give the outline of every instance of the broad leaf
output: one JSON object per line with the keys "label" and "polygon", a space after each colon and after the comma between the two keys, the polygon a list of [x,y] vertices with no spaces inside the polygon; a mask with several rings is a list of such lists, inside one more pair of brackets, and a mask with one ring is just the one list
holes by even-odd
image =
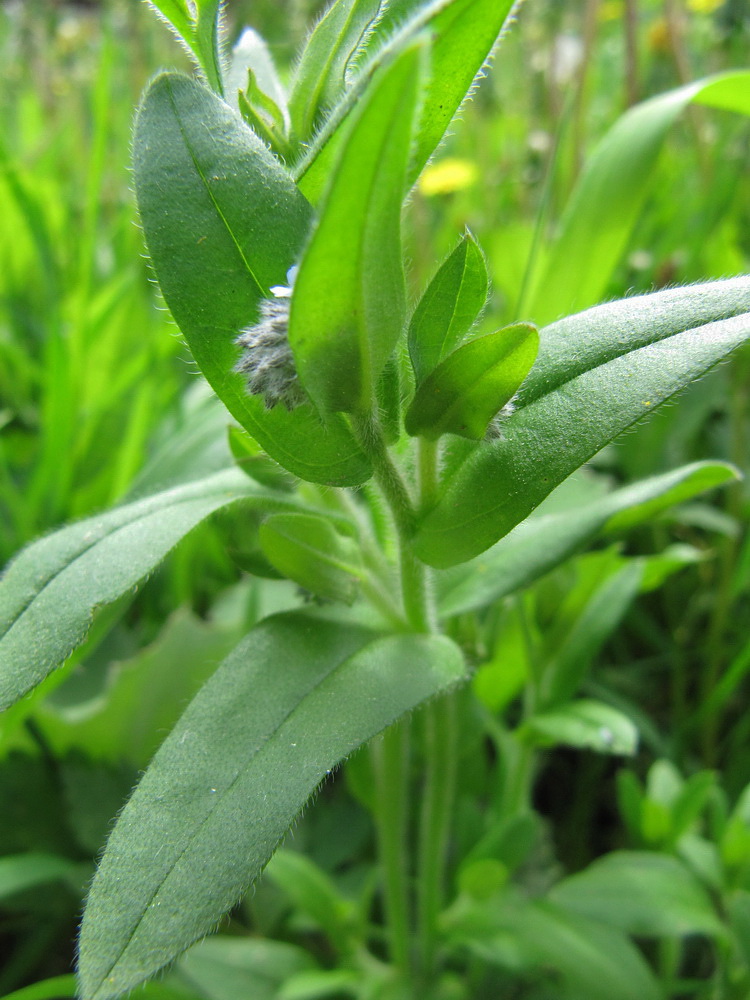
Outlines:
{"label": "broad leaf", "polygon": [[[517,411],[503,424],[503,439],[475,447],[444,484],[438,504],[425,516],[415,539],[416,552],[429,564],[443,568],[478,555],[522,521],[560,483],[629,426],[716,364],[750,337],[750,295],[750,279],[744,278],[681,290],[686,302],[680,303],[676,290],[645,296],[592,309],[541,332],[539,361],[519,394]],[[721,309],[728,319],[709,323]],[[687,319],[693,329],[677,321]]]}
{"label": "broad leaf", "polygon": [[461,652],[446,638],[408,635],[371,640],[371,633],[299,612],[266,619],[247,636],[198,694],[158,752],[114,828],[90,893],[81,932],[79,968],[82,994],[89,1000],[117,997],[155,973],[195,940],[208,933],[261,871],[278,842],[321,780],[351,751],[417,705],[462,679],[464,670]]}
{"label": "broad leaf", "polygon": [[560,231],[548,255],[528,311],[538,323],[547,322],[562,314],[594,304],[605,294],[611,275],[627,246],[629,238],[641,213],[650,189],[649,180],[664,139],[670,127],[692,101],[750,115],[750,72],[744,71],[696,81],[678,89],[659,95],[632,108],[620,118],[600,143],[587,164],[561,220]]}
{"label": "broad leaf", "polygon": [[0,708],[7,708],[47,676],[85,639],[95,609],[114,602],[142,580],[190,530],[215,511],[241,500],[265,510],[304,510],[286,494],[263,489],[238,470],[227,470],[201,481],[183,485],[74,524],[31,544],[11,563],[0,582]]}
{"label": "broad leaf", "polygon": [[308,141],[323,116],[343,95],[357,49],[381,7],[381,0],[337,0],[317,23],[308,40],[295,70],[289,101],[289,105],[295,137],[300,142]]}
{"label": "broad leaf", "polygon": [[136,119],[134,153],[136,193],[147,246],[165,299],[202,372],[232,414],[275,460],[302,479],[339,485],[356,485],[369,476],[368,464],[341,418],[332,416],[324,425],[310,404],[288,412],[282,404],[267,410],[261,397],[247,395],[244,378],[233,370],[239,354],[234,342],[239,332],[257,319],[259,300],[268,296],[270,287],[283,284],[302,247],[312,219],[311,209],[280,164],[233,110],[199,84],[173,73],[159,76],[147,91]]}
{"label": "broad leaf", "polygon": [[413,45],[374,79],[345,143],[321,210],[320,220],[305,251],[293,292],[289,337],[302,384],[315,403],[324,411],[369,411],[373,403],[376,383],[402,331],[405,309],[405,294],[400,225],[412,136],[412,126],[420,96],[424,54],[423,45]]}
{"label": "broad leaf", "polygon": [[412,11],[385,45],[374,43],[361,70],[327,120],[294,171],[303,193],[314,203],[318,201],[334,163],[346,129],[347,118],[358,105],[374,72],[415,39],[427,33],[431,39],[430,79],[423,102],[409,178],[413,183],[442,139],[449,125],[520,3],[512,0],[433,0]]}
{"label": "broad leaf", "polygon": [[594,862],[584,871],[565,879],[551,890],[550,896],[553,901],[567,910],[638,936],[680,936],[698,933],[723,936],[725,930],[705,889],[678,859],[664,854],[620,851],[613,852]]}
{"label": "broad leaf", "polygon": [[437,579],[440,612],[446,617],[478,609],[528,585],[566,560],[602,533],[612,535],[652,519],[671,506],[692,498],[702,492],[737,479],[738,474],[735,468],[724,463],[703,462],[694,464],[617,490],[593,502],[559,514],[540,515],[529,518],[481,556],[451,570]]}
{"label": "broad leaf", "polygon": [[486,303],[489,284],[486,261],[480,248],[471,233],[467,232],[458,245],[443,263],[432,279],[414,311],[409,327],[408,336],[409,353],[418,384],[424,379],[444,357],[458,346],[471,328]]}
{"label": "broad leaf", "polygon": [[538,345],[537,330],[529,324],[518,324],[472,340],[453,351],[420,384],[405,417],[405,427],[409,434],[435,439],[446,433],[452,433],[469,439],[480,440],[485,436],[490,421],[513,397],[534,362]]}

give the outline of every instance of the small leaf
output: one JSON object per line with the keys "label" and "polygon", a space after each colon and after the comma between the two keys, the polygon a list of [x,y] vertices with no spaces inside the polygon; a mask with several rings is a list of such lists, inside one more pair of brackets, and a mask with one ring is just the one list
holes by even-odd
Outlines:
{"label": "small leaf", "polygon": [[262,399],[246,393],[243,376],[233,371],[239,355],[235,340],[239,332],[257,319],[259,304],[272,286],[281,285],[300,251],[312,220],[312,211],[281,165],[231,108],[197,83],[174,73],[157,77],[145,95],[136,120],[134,146],[136,193],[147,246],[165,299],[205,377],[232,414],[272,457],[299,478],[336,485],[357,485],[369,477],[369,465],[341,417],[331,417],[324,425],[310,404],[288,412],[282,404],[267,410]]}
{"label": "small leaf", "polygon": [[402,331],[405,308],[405,293],[400,228],[402,202],[406,193],[406,174],[412,140],[412,125],[421,92],[423,53],[421,44],[410,47],[375,77],[344,145],[320,212],[320,219],[305,252],[296,278],[292,300],[289,337],[302,385],[322,411],[367,411],[373,404],[376,383]]}
{"label": "small leaf", "polygon": [[115,998],[150,977],[198,938],[208,933],[260,872],[290,824],[326,774],[357,747],[422,702],[464,678],[463,657],[456,646],[446,638],[406,635],[370,640],[372,634],[357,626],[345,626],[311,615],[292,613],[266,619],[247,636],[200,691],[161,748],[117,821],[91,889],[81,930],[79,971],[82,995],[91,1000]]}
{"label": "small leaf", "polygon": [[243,499],[265,510],[300,509],[288,494],[275,494],[256,485],[235,468],[132,503],[69,526],[30,545],[18,555],[0,580],[0,709],[13,704],[57,667],[85,638],[95,609],[114,602],[142,580],[191,529],[217,510]]}
{"label": "small leaf", "polygon": [[292,580],[312,593],[330,600],[352,603],[356,595],[356,576],[359,570],[358,549],[353,541],[340,535],[326,518],[303,514],[277,514],[266,519],[260,527],[259,536],[262,551],[271,564],[284,576]]}
{"label": "small leaf", "polygon": [[[750,338],[750,279],[744,278],[649,295],[599,307],[555,325],[551,348],[544,348],[548,331],[541,331],[539,359],[518,395],[516,412],[503,424],[503,439],[474,448],[450,474],[436,506],[426,515],[416,534],[415,548],[421,559],[437,567],[446,567],[478,555],[523,520],[561,482],[628,427],[717,363]],[[699,325],[722,311],[731,318]],[[694,327],[675,331],[688,316]]]}
{"label": "small leaf", "polygon": [[72,861],[55,855],[35,853],[13,855],[0,858],[0,899],[3,900],[16,894],[46,883],[58,881],[67,881],[75,877],[77,865]]}
{"label": "small leaf", "polygon": [[489,283],[485,258],[473,235],[467,232],[458,245],[442,264],[425,291],[412,316],[408,334],[409,353],[418,384],[434,369],[443,358],[459,345],[474,323],[486,302]]}
{"label": "small leaf", "polygon": [[180,958],[177,969],[181,981],[184,977],[196,990],[200,997],[211,1000],[277,1000],[279,989],[288,978],[315,967],[310,953],[300,947],[283,942],[257,937],[233,937],[221,936],[208,939],[193,947]]}
{"label": "small leaf", "polygon": [[550,899],[569,911],[635,935],[649,937],[675,937],[698,933],[724,937],[726,932],[706,891],[684,865],[675,857],[657,853],[616,851],[606,855],[593,863],[581,873],[567,877],[550,891]]}
{"label": "small leaf", "polygon": [[453,433],[469,439],[480,440],[485,436],[490,421],[514,395],[533,364],[538,346],[538,333],[530,324],[518,324],[470,341],[449,354],[425,379],[419,387],[405,417],[405,425],[409,434],[435,439],[446,433]]}
{"label": "small leaf", "polygon": [[295,136],[301,143],[309,140],[327,111],[334,106],[344,93],[348,71],[358,47],[380,10],[382,0],[336,0],[330,7],[316,25],[309,37],[295,70],[289,103]]}
{"label": "small leaf", "polygon": [[519,735],[524,740],[544,746],[564,745],[582,749],[591,749],[601,753],[632,756],[636,752],[638,740],[637,729],[628,717],[621,712],[603,703],[591,700],[579,700],[554,710],[533,715],[522,725]]}

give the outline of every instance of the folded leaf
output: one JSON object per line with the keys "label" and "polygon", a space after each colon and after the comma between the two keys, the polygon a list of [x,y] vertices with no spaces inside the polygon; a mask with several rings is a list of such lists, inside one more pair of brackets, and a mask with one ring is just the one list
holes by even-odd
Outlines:
{"label": "folded leaf", "polygon": [[289,337],[300,378],[308,394],[322,411],[369,411],[373,403],[376,383],[402,331],[405,311],[405,292],[400,228],[402,203],[407,191],[406,176],[412,140],[412,126],[420,97],[424,55],[422,44],[409,47],[373,81],[347,137],[320,212],[320,220],[305,251],[296,280],[292,299]]}
{"label": "folded leaf", "polygon": [[489,282],[484,255],[471,233],[467,232],[458,245],[442,264],[428,286],[414,312],[409,326],[408,339],[409,353],[418,384],[424,379],[444,357],[459,345],[474,323],[486,302]]}
{"label": "folded leaf", "polygon": [[636,752],[638,741],[637,729],[630,719],[621,712],[605,704],[591,700],[577,700],[553,710],[532,715],[523,724],[518,735],[528,742],[544,746],[563,745],[583,749],[592,749],[598,752],[631,756]]}
{"label": "folded leaf", "polygon": [[593,502],[563,513],[535,516],[520,524],[484,554],[437,577],[440,613],[445,616],[461,614],[483,607],[528,585],[563,562],[590,542],[601,532],[611,535],[652,519],[673,505],[692,498],[702,492],[737,479],[737,469],[725,463],[695,463],[665,474],[653,477],[615,491]]}
{"label": "folded leaf", "polygon": [[[725,310],[731,318],[674,333],[673,324],[658,324],[664,294],[674,304],[673,291],[599,307],[562,323],[571,325],[571,347],[554,355],[540,350],[542,377],[534,378],[534,369],[519,396],[517,411],[503,424],[503,437],[494,443],[477,446],[444,484],[438,504],[424,516],[414,543],[419,556],[433,566],[446,567],[478,555],[522,521],[560,483],[621,432],[721,360],[750,337],[750,313],[736,314],[740,308],[750,309],[750,279],[745,278],[693,288],[693,307],[704,292],[708,317],[713,318],[723,288],[726,292]],[[699,322],[700,308],[691,309],[693,322]],[[579,356],[574,360],[572,344],[580,346]],[[576,328],[585,331],[585,338],[575,338]],[[656,318],[653,325],[648,321],[651,310]]]}
{"label": "folded leaf", "polygon": [[371,633],[301,613],[277,615],[259,624],[224,662],[193,701],[161,747],[116,824],[91,889],[81,932],[79,970],[82,995],[91,1000],[117,997],[155,973],[194,941],[208,933],[259,873],[290,824],[318,785],[343,757],[416,705],[461,680],[465,672],[460,650],[446,638],[409,635],[370,640]]}
{"label": "folded leaf", "polygon": [[420,384],[405,417],[405,426],[409,434],[435,439],[446,433],[452,433],[469,439],[480,440],[484,438],[491,420],[513,397],[534,362],[538,345],[537,330],[529,324],[517,324],[468,342],[451,353]]}
{"label": "folded leaf", "polygon": [[21,552],[0,580],[0,708],[7,708],[47,676],[85,639],[95,609],[113,602],[141,581],[191,529],[215,511],[242,500],[264,510],[299,510],[301,505],[285,494],[263,489],[238,470],[233,469],[137,501],[67,527],[36,542]]}
{"label": "folded leaf", "polygon": [[353,540],[340,535],[326,518],[308,514],[275,514],[265,520],[260,528],[259,538],[262,551],[271,564],[285,577],[290,579],[312,593],[324,598],[352,603],[356,595],[358,564],[358,549]]}
{"label": "folded leaf", "polygon": [[342,486],[359,484],[369,476],[368,463],[342,419],[335,416],[323,423],[310,404],[289,411],[281,404],[267,410],[263,398],[247,394],[244,377],[233,370],[240,354],[234,342],[239,332],[257,320],[260,299],[268,296],[271,287],[283,284],[302,247],[312,220],[312,210],[279,163],[234,111],[198,83],[175,74],[159,75],[148,89],[136,119],[134,153],[136,191],[146,242],[164,297],[202,372],[232,414],[275,460],[302,479]]}
{"label": "folded leaf", "polygon": [[295,137],[301,142],[307,142],[327,110],[333,107],[346,90],[346,80],[358,46],[381,8],[381,0],[336,0],[318,22],[310,35],[295,70],[289,103]]}

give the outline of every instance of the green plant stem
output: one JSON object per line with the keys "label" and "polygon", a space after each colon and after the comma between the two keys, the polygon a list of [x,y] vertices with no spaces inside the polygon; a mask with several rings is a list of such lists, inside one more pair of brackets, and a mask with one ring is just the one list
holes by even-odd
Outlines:
{"label": "green plant stem", "polygon": [[423,988],[427,989],[436,971],[436,955],[438,919],[444,900],[444,889],[451,823],[455,796],[458,725],[456,697],[452,692],[427,706],[424,713],[424,747],[425,771],[419,839],[417,896],[418,916],[418,943],[420,970]]}
{"label": "green plant stem", "polygon": [[370,751],[375,781],[375,816],[379,856],[383,872],[386,922],[391,958],[406,984],[412,981],[411,936],[411,910],[409,896],[409,871],[407,846],[408,824],[410,734],[409,720],[405,719],[392,726],[371,744]]}
{"label": "green plant stem", "polygon": [[425,510],[434,505],[437,499],[438,485],[438,441],[431,441],[421,437],[418,444],[420,509]]}

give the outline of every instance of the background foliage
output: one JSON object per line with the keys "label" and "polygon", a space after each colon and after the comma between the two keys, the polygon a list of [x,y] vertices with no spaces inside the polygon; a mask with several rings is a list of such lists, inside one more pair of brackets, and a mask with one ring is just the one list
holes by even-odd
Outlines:
{"label": "background foliage", "polygon": [[[515,876],[579,911],[583,937],[621,883],[635,900],[622,914],[622,928],[642,938],[667,997],[745,997],[748,989],[750,832],[747,699],[750,664],[750,495],[746,481],[637,526],[622,549],[600,545],[493,610],[470,636],[456,617],[456,637],[474,650],[475,679],[460,708],[461,755],[444,766],[461,774],[452,876],[466,898],[481,901],[483,885]],[[160,66],[183,66],[183,56],[144,6],[129,1],[71,6],[30,0],[0,7],[0,52],[7,70],[0,111],[0,564],[32,538],[64,522],[229,463],[224,414],[203,389],[149,279],[127,174],[133,110],[146,79]],[[39,691],[0,719],[0,995],[70,971],[75,925],[96,852],[133,782],[192,694],[253,622],[301,602],[293,586],[245,574],[256,567],[255,525],[228,510],[199,528],[147,583],[100,616],[86,645]],[[409,206],[410,287],[415,295],[466,226],[479,238],[493,273],[486,331],[521,315],[550,320],[544,264],[577,180],[601,137],[631,103],[721,70],[744,67],[750,31],[747,0],[657,0],[562,3],[531,0],[493,68],[425,175]],[[280,983],[294,974],[299,996],[351,996],[342,956],[372,911],[371,787],[365,764],[356,757],[323,791],[255,891],[232,914],[223,937],[189,953],[166,983],[148,986],[151,995],[229,999],[237,995],[277,996]],[[583,246],[572,248],[606,297],[749,270],[748,119],[695,104],[670,129],[660,157],[642,162],[644,208],[611,272]],[[613,486],[710,456],[729,460],[750,474],[749,356],[746,350],[684,393],[673,404],[603,453],[552,500],[546,511],[562,515]],[[497,761],[527,750],[508,738],[533,664],[567,656],[582,692],[622,709],[641,731],[641,750],[631,759],[559,746],[560,720],[550,719],[523,790],[501,785]],[[227,5],[234,31],[249,22],[268,38],[279,66],[287,65],[319,5],[268,1]],[[679,886],[678,857],[719,897],[731,889],[733,942],[721,937],[705,899],[685,892],[656,929],[638,912],[633,886]],[[516,972],[508,958],[489,984],[477,970],[473,996],[548,997],[520,958]],[[460,906],[445,918],[456,945],[481,958],[499,947]],[[534,830],[500,830],[492,821],[513,794],[532,796]],[[512,919],[555,948],[550,914],[518,902]],[[494,912],[485,916],[495,935],[509,917]],[[575,984],[575,950],[560,975]],[[627,958],[604,944],[621,976]],[[68,995],[66,979],[39,996]],[[595,984],[578,983],[579,996],[596,997]],[[560,964],[564,947],[540,961]],[[535,849],[513,851],[518,838]]]}

